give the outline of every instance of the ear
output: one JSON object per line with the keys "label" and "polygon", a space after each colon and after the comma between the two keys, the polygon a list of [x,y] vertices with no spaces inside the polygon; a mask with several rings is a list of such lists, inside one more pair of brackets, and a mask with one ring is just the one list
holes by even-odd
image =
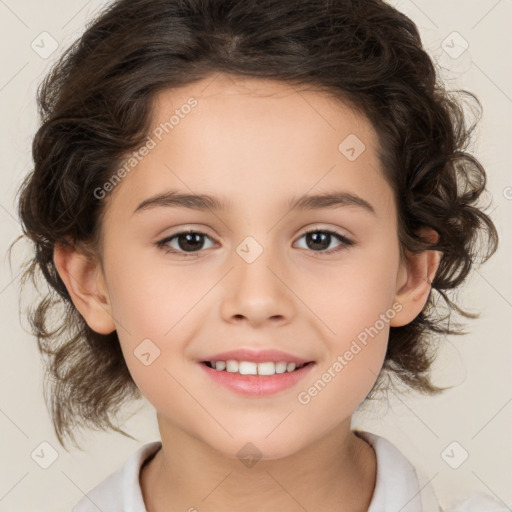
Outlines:
{"label": "ear", "polygon": [[108,298],[108,292],[100,263],[78,249],[60,244],[56,244],[54,249],[53,260],[56,268],[70,295],[75,306],[81,314],[91,329],[100,334],[108,334],[116,330]]}
{"label": "ear", "polygon": [[[396,295],[394,301],[401,304],[402,308],[391,321],[390,325],[394,327],[403,326],[414,320],[423,309],[428,299],[431,289],[431,284],[438,269],[441,258],[441,252],[433,250],[426,250],[419,253],[408,253],[405,261],[401,263],[397,277]],[[430,228],[421,228],[418,234],[434,243],[438,238],[438,233]]]}

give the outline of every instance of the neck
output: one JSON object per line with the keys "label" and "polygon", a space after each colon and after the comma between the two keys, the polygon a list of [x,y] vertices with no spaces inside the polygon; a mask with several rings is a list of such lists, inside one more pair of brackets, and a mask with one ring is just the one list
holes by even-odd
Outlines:
{"label": "neck", "polygon": [[269,510],[294,511],[302,509],[311,512],[360,512],[368,510],[375,486],[376,472],[376,462],[374,450],[369,444],[350,431],[350,418],[321,439],[293,454],[282,458],[269,460],[261,459],[253,464],[244,464],[237,458],[229,457],[173,425],[159,421],[163,447],[141,470],[140,481],[147,512],[211,510],[218,512],[241,510],[248,512],[261,512]]}

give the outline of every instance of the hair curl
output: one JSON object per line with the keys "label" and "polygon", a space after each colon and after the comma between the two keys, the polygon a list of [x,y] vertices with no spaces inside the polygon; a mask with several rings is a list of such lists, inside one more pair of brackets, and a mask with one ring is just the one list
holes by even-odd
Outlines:
{"label": "hair curl", "polygon": [[[482,115],[479,99],[466,91],[448,92],[438,80],[432,61],[423,48],[417,28],[409,18],[381,0],[251,0],[119,0],[107,7],[88,27],[84,34],[65,52],[40,85],[37,100],[41,124],[32,142],[34,168],[20,185],[18,211],[24,234],[33,244],[34,256],[25,264],[21,285],[41,272],[50,290],[29,313],[30,324],[47,365],[45,395],[58,439],[73,439],[76,426],[122,431],[111,422],[125,401],[141,396],[125,364],[116,331],[106,336],[92,331],[74,305],[52,262],[55,244],[74,244],[93,255],[100,251],[100,235],[105,202],[94,197],[93,190],[108,181],[125,155],[141,146],[149,132],[153,102],[158,91],[185,85],[219,72],[241,76],[269,78],[295,85],[306,85],[327,91],[362,112],[372,122],[380,141],[379,155],[387,178],[394,191],[398,210],[398,232],[402,254],[430,249],[439,250],[443,255],[425,308],[408,326],[392,327],[381,377],[392,373],[411,388],[430,395],[444,390],[431,383],[429,373],[434,354],[430,343],[436,335],[464,333],[448,323],[453,310],[470,319],[478,316],[463,311],[446,294],[462,285],[479,255],[484,262],[497,250],[498,238],[495,225],[476,203],[486,186],[486,174],[480,162],[466,151],[474,125],[467,127],[463,106],[456,93],[474,98]],[[440,235],[435,243],[420,238],[418,227],[430,227]],[[437,304],[444,298],[444,316]]]}

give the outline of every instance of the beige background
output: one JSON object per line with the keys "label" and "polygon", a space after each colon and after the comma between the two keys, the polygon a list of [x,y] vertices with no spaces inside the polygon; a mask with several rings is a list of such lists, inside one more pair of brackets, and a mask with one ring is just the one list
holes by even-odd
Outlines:
{"label": "beige background", "polygon": [[[473,491],[483,491],[512,506],[511,468],[512,464],[511,428],[512,418],[511,355],[512,279],[510,269],[512,246],[510,219],[512,214],[511,131],[512,105],[511,36],[512,0],[404,0],[392,2],[418,24],[425,45],[442,70],[444,78],[451,88],[463,87],[477,94],[484,107],[484,115],[477,131],[478,141],[473,149],[487,169],[492,202],[490,209],[501,235],[501,249],[488,264],[476,271],[460,295],[463,305],[482,313],[481,318],[469,324],[471,332],[467,337],[446,339],[436,365],[434,377],[438,384],[457,386],[438,398],[391,395],[390,406],[382,405],[356,418],[353,425],[387,437],[429,478],[442,504]],[[68,454],[57,442],[42,396],[42,368],[35,340],[26,331],[27,322],[19,312],[19,269],[16,264],[28,254],[28,244],[20,243],[15,247],[11,271],[6,253],[8,246],[21,231],[15,211],[14,196],[21,180],[31,167],[31,138],[36,128],[35,93],[37,85],[61,51],[82,31],[85,22],[105,1],[66,0],[0,0],[0,52],[1,56],[0,97],[1,112],[0,125],[0,224],[1,228],[0,249],[5,256],[0,276],[0,320],[2,328],[0,353],[0,512],[68,512],[83,494],[120,466],[140,445],[159,438],[152,407],[145,401],[134,405],[131,412],[137,412],[123,426],[140,441],[135,442],[113,433],[91,433],[81,439],[85,451],[73,450]],[[48,443],[59,453],[56,461],[47,469],[42,469],[30,456],[43,441]],[[45,60],[30,45],[45,30],[58,42],[59,48]],[[452,59],[442,48],[443,41],[456,30],[469,45],[461,56]],[[468,452],[468,459],[457,469],[452,469],[440,455],[454,440],[459,444],[451,454],[453,460]],[[30,299],[29,294],[24,294],[22,308]]]}

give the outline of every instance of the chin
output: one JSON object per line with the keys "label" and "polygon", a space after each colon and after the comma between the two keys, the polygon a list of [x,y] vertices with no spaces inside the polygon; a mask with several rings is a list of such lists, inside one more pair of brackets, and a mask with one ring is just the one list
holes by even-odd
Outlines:
{"label": "chin", "polygon": [[257,436],[246,435],[234,436],[234,439],[223,439],[224,443],[219,440],[209,442],[210,446],[226,456],[226,457],[239,459],[241,463],[251,467],[259,461],[267,461],[281,459],[293,455],[303,447],[299,442],[294,443],[287,433],[286,438],[277,434],[271,439],[273,434],[266,438],[267,433],[263,434],[259,433]]}

